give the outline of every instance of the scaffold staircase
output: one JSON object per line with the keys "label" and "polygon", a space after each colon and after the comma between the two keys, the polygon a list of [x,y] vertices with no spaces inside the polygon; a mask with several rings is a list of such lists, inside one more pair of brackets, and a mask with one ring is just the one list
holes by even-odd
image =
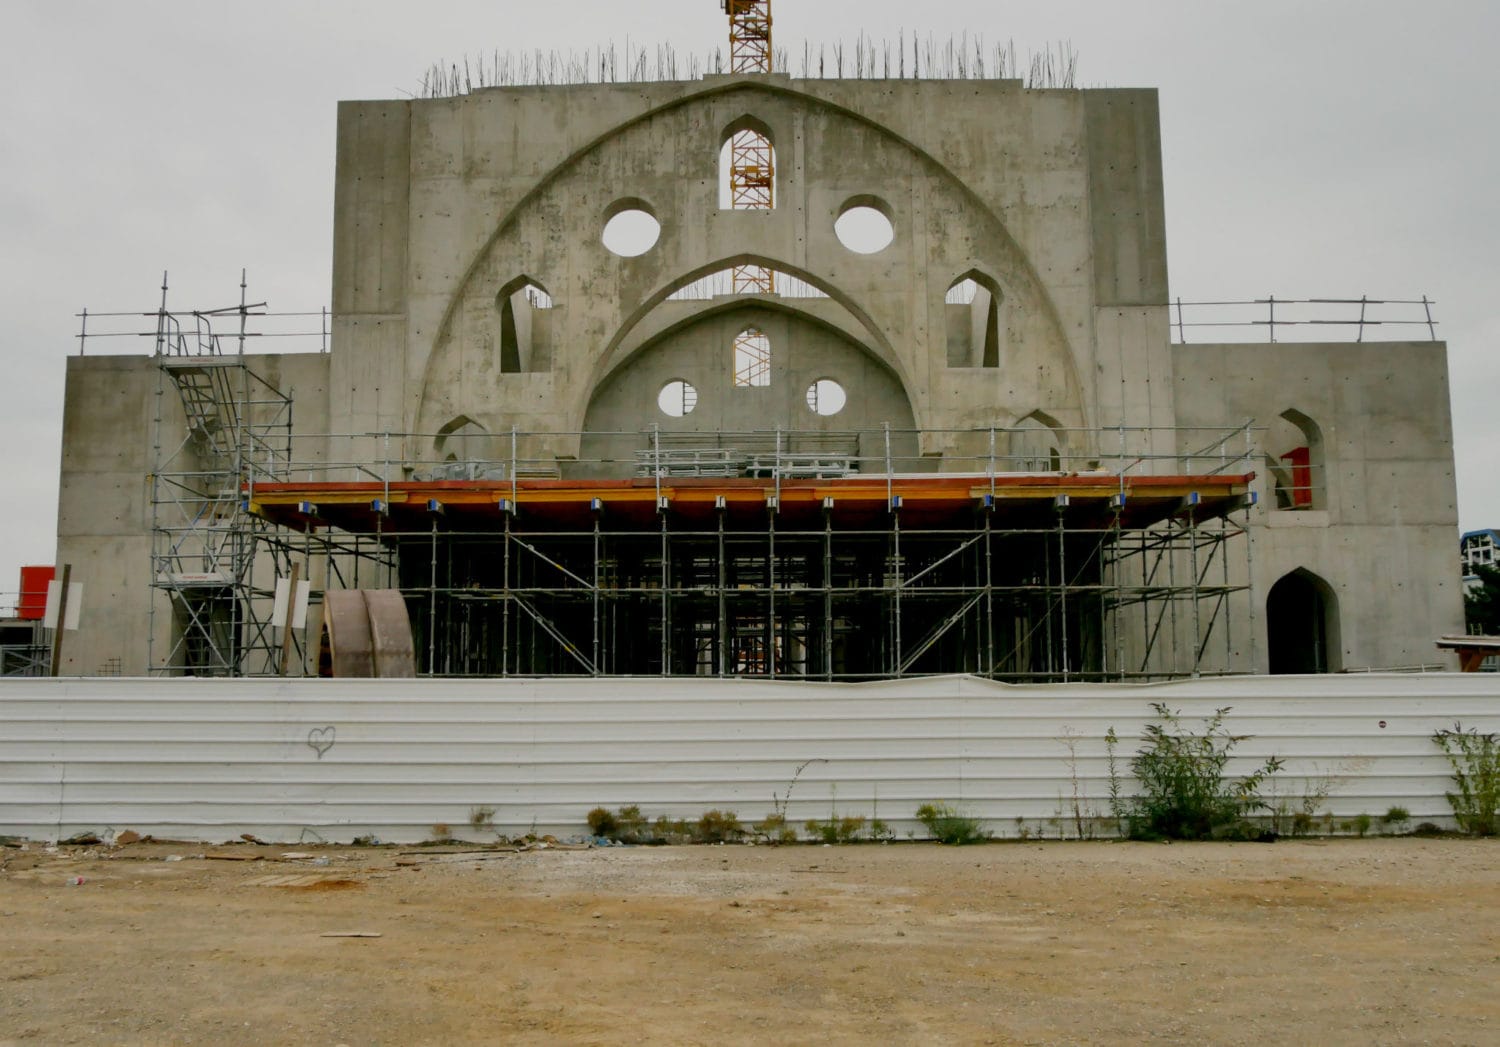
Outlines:
{"label": "scaffold staircase", "polygon": [[[243,352],[245,321],[257,307],[245,304],[243,281],[240,307],[180,317],[166,311],[165,296],[158,316],[156,354],[159,374],[156,404],[155,466],[151,478],[152,546],[152,586],[166,596],[172,618],[170,630],[157,628],[158,600],[152,599],[149,664],[153,673],[231,676],[273,673],[279,650],[270,621],[274,570],[258,584],[255,571],[262,523],[249,513],[245,491],[257,482],[283,479],[291,454],[291,400],[253,370]],[[224,340],[212,331],[212,318],[239,315],[239,351],[225,352]],[[171,408],[174,400],[181,406],[181,415]]]}

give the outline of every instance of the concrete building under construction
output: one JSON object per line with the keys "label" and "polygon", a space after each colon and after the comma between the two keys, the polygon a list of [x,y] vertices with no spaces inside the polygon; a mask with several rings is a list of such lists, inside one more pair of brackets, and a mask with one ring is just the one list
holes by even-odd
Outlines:
{"label": "concrete building under construction", "polygon": [[[332,305],[328,352],[246,353],[250,305],[214,316],[160,310],[155,354],[69,358],[57,552],[87,601],[60,673],[315,674],[323,595],[334,590],[399,590],[410,626],[418,675],[745,675],[845,680],[966,672],[1003,680],[1137,679],[1224,672],[1313,672],[1435,663],[1434,637],[1462,630],[1446,347],[1434,340],[1363,342],[1197,343],[1169,295],[1157,95],[1153,90],[1028,87],[1018,79],[935,78],[916,68],[874,80],[728,71],[685,80],[492,87],[447,97],[339,105]],[[312,604],[305,632],[276,611],[277,580],[307,581]]]}

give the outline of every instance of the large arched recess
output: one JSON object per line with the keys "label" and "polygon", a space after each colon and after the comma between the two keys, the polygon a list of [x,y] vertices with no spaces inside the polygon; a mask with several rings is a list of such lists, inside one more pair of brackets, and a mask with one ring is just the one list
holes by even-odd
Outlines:
{"label": "large arched recess", "polygon": [[[794,276],[827,295],[829,300],[842,309],[859,333],[850,336],[885,366],[906,391],[907,399],[911,400],[911,381],[894,347],[866,310],[852,295],[809,271],[763,256],[744,254],[712,261],[660,285],[630,313],[602,349],[593,367],[585,400],[591,402],[596,388],[643,347],[632,345],[632,333],[649,323],[673,294],[709,274],[740,265],[756,265]],[[756,296],[751,301],[772,307],[810,314],[811,310],[804,301]],[[715,304],[714,309],[733,309],[743,307],[747,299],[737,298]]]}
{"label": "large arched recess", "polygon": [[[468,303],[490,300],[503,275],[520,271],[567,275],[569,281],[554,279],[560,296],[578,304],[591,294],[607,300],[618,288],[587,279],[605,271],[595,261],[602,249],[561,185],[583,179],[602,204],[607,190],[633,195],[638,189],[619,180],[605,153],[639,130],[642,137],[660,128],[642,126],[692,108],[679,121],[683,126],[703,127],[705,172],[712,172],[717,159],[714,103],[739,112],[757,110],[756,99],[772,99],[805,113],[823,113],[865,129],[867,136],[908,159],[902,178],[884,183],[889,194],[920,180],[929,195],[960,201],[986,257],[973,259],[1004,282],[1011,301],[1031,310],[1037,330],[1069,378],[1062,384],[1081,390],[1078,361],[1049,292],[997,213],[940,160],[905,137],[855,111],[782,82],[731,78],[695,87],[596,136],[546,172],[505,211],[447,299],[429,344],[412,348],[427,358],[409,361],[411,372],[421,377],[410,385],[408,415],[421,427],[429,414],[422,409],[428,400],[446,400],[445,407],[462,408],[445,389],[433,390],[434,372],[450,377],[463,371],[443,355],[457,344],[482,345],[490,335],[463,313]],[[560,429],[579,424],[594,383],[579,380],[595,369],[606,342],[651,295],[649,287],[630,286],[617,321],[593,315],[585,323],[576,304],[561,319],[574,325],[559,334],[559,343],[590,355],[590,360],[556,361],[557,380],[546,389],[557,401],[534,409],[534,418],[548,418]],[[703,273],[723,264],[730,255],[707,244],[695,258],[681,240],[692,223],[673,220],[683,209],[667,201],[657,201],[664,221],[663,242],[676,242],[680,250],[667,270],[653,271],[654,259],[606,261],[633,274],[655,273],[654,286],[677,282],[666,273]],[[914,332],[924,325],[913,310],[887,322],[873,318],[871,343],[897,347],[897,373],[927,375],[931,362],[912,349]],[[539,236],[517,233],[532,215],[553,216],[541,228],[556,231],[562,214],[581,221],[579,236]],[[876,317],[869,301],[883,297],[874,291],[858,303],[866,316]],[[786,130],[769,114],[766,120],[781,140],[790,140]],[[791,221],[795,208],[774,211],[776,221]],[[919,422],[924,411],[924,396],[912,398]],[[486,390],[464,390],[464,396],[484,397]],[[629,147],[635,157],[646,152],[637,144]],[[712,195],[712,180],[705,179],[704,191]]]}
{"label": "large arched recess", "polygon": [[1303,567],[1283,575],[1271,588],[1266,599],[1266,613],[1269,671],[1273,674],[1308,674],[1338,672],[1342,667],[1340,625],[1337,595],[1325,580]]}
{"label": "large arched recess", "polygon": [[[883,470],[888,425],[896,468],[915,469],[918,459],[912,407],[900,382],[884,363],[840,329],[779,302],[756,300],[724,303],[690,315],[644,345],[597,385],[584,417],[585,436],[579,454],[580,473],[604,476],[626,475],[659,440],[664,448],[725,450],[746,457],[776,450],[833,454],[863,460],[866,471]],[[770,376],[763,386],[736,385],[733,379],[734,336],[749,328],[765,334],[770,346]],[[836,381],[848,397],[837,413],[819,414],[808,404],[808,388],[818,381]],[[696,393],[690,413],[661,411],[657,398],[664,386],[687,381]],[[779,445],[772,430],[781,430]]]}

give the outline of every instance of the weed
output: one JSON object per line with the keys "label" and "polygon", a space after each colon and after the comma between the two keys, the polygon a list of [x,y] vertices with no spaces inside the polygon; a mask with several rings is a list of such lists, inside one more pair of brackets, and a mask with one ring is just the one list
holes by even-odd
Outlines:
{"label": "weed", "polygon": [[444,844],[452,842],[452,834],[450,826],[445,823],[435,823],[430,827],[428,842],[439,844]]}
{"label": "weed", "polygon": [[1476,728],[1465,730],[1457,720],[1452,729],[1443,729],[1434,733],[1433,740],[1443,751],[1453,771],[1452,778],[1458,790],[1445,793],[1460,829],[1470,835],[1491,836],[1497,833],[1497,810],[1500,806],[1500,744],[1495,733],[1480,734]]}
{"label": "weed", "polygon": [[864,828],[866,823],[864,816],[854,816],[832,817],[825,821],[809,820],[805,826],[807,833],[827,844],[844,844],[854,842]]}
{"label": "weed", "polygon": [[988,835],[982,832],[980,821],[943,802],[934,804],[924,804],[917,809],[915,816],[939,842],[944,844],[961,845],[980,842]]}
{"label": "weed", "polygon": [[1311,833],[1314,823],[1312,816],[1303,811],[1298,811],[1291,814],[1290,831],[1291,836],[1305,836]]}
{"label": "weed", "polygon": [[[1068,768],[1071,786],[1071,795],[1069,800],[1067,814],[1072,823],[1075,837],[1080,840],[1092,838],[1095,825],[1099,819],[1098,812],[1089,808],[1086,794],[1081,784],[1078,768],[1077,749],[1078,738],[1071,728],[1065,727],[1059,740],[1067,751],[1066,763]],[[1063,803],[1059,798],[1059,815]],[[1059,837],[1064,836],[1060,828]]]}
{"label": "weed", "polygon": [[1371,816],[1365,813],[1361,813],[1352,818],[1352,827],[1356,834],[1362,838],[1367,835],[1372,824],[1372,820]]}
{"label": "weed", "polygon": [[[1111,814],[1117,825],[1123,824],[1126,814],[1126,807],[1122,794],[1121,783],[1117,765],[1116,754],[1119,739],[1112,725],[1107,731],[1105,736],[1109,782],[1109,803]],[[1022,820],[1018,818],[1018,824]]]}
{"label": "weed", "polygon": [[762,821],[753,823],[752,828],[755,833],[762,841],[774,845],[796,843],[798,836],[796,829],[788,825],[784,814],[777,812],[766,816]]}
{"label": "weed", "polygon": [[1245,816],[1268,805],[1259,796],[1260,787],[1283,766],[1279,758],[1269,758],[1260,767],[1240,779],[1229,778],[1225,771],[1233,750],[1246,737],[1232,735],[1223,724],[1230,708],[1221,708],[1205,720],[1203,731],[1196,733],[1183,727],[1179,715],[1163,703],[1151,703],[1160,722],[1145,726],[1145,740],[1130,766],[1143,791],[1131,802],[1128,817],[1130,837],[1141,839],[1201,839],[1243,837]]}
{"label": "weed", "polygon": [[1381,822],[1388,832],[1399,834],[1410,820],[1410,813],[1406,808],[1399,806],[1391,806],[1381,818]]}
{"label": "weed", "polygon": [[593,836],[607,838],[612,840],[616,838],[619,828],[616,816],[605,807],[596,807],[587,813],[587,822]]}
{"label": "weed", "polygon": [[735,812],[715,810],[706,811],[699,819],[691,835],[696,842],[705,843],[719,843],[737,841],[745,835],[745,831],[741,825]]}
{"label": "weed", "polygon": [[872,840],[883,843],[887,843],[895,839],[895,833],[884,820],[874,816],[869,823],[869,835]]}
{"label": "weed", "polygon": [[627,805],[619,808],[615,815],[616,829],[615,841],[623,843],[634,844],[650,842],[649,824],[638,805]]}
{"label": "weed", "polygon": [[668,843],[685,843],[694,841],[693,827],[686,821],[681,819],[673,820],[664,815],[660,815],[653,824],[654,835],[656,839]]}
{"label": "weed", "polygon": [[494,807],[486,805],[470,807],[468,819],[470,826],[476,831],[487,831],[492,830],[496,811]]}

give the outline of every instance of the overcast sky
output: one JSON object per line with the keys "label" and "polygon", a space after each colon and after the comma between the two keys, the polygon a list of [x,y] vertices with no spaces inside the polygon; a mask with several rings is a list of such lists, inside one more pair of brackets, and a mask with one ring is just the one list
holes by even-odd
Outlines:
{"label": "overcast sky", "polygon": [[[248,268],[251,298],[280,311],[318,309],[329,300],[336,101],[412,96],[431,63],[510,49],[581,49],[611,43],[670,42],[680,54],[708,54],[728,36],[718,0],[576,0],[566,3],[263,0],[259,3],[10,1],[0,50],[0,314],[0,440],[7,505],[0,517],[0,594],[15,590],[19,564],[53,562],[64,357],[77,351],[78,310],[154,310],[162,271],[171,271],[171,306],[207,309],[237,302],[240,269]],[[1500,92],[1493,77],[1500,5],[1489,0],[1407,2],[1324,0],[1003,3],[996,0],[773,0],[778,46],[800,54],[803,42],[967,33],[1029,51],[1068,41],[1078,54],[1079,86],[1154,87],[1160,89],[1171,290],[1183,300],[1334,297],[1433,298],[1449,352],[1462,528],[1500,525],[1496,454],[1500,447],[1500,324],[1493,307],[1500,282]]]}

